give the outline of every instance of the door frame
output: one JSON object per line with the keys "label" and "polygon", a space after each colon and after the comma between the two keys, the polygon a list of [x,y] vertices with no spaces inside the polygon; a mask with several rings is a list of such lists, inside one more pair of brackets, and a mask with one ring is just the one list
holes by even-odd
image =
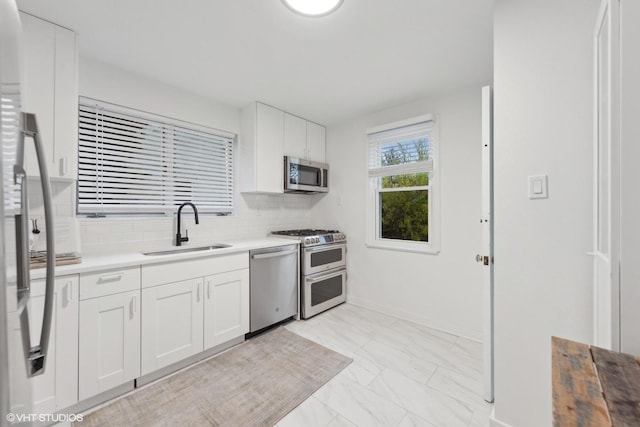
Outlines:
{"label": "door frame", "polygon": [[[597,17],[593,35],[594,104],[593,112],[593,251],[588,253],[593,256],[593,341],[596,345],[616,351],[620,351],[620,217],[620,189],[621,185],[620,176],[621,157],[620,144],[620,25],[620,0],[603,0]],[[606,137],[608,144],[606,148],[607,172],[606,177],[608,199],[606,208],[607,246],[607,253],[600,252],[599,229],[601,225],[599,217],[600,153],[601,118],[604,112],[606,123]],[[605,112],[601,108],[601,87],[600,73],[602,64],[606,67],[605,92],[604,96],[608,96]],[[600,49],[600,36],[606,23],[607,50],[605,59]],[[603,273],[602,268],[608,269]],[[601,280],[605,276],[605,283]]]}
{"label": "door frame", "polygon": [[482,213],[481,221],[482,237],[481,255],[475,259],[482,262],[482,298],[483,316],[482,320],[483,326],[483,398],[488,402],[493,402],[494,398],[494,264],[493,260],[494,250],[494,225],[493,210],[494,194],[493,145],[493,94],[491,86],[484,86],[482,90]]}

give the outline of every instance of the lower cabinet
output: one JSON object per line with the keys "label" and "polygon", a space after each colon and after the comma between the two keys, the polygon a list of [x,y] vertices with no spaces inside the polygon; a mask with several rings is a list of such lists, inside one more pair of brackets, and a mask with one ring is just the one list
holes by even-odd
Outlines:
{"label": "lower cabinet", "polygon": [[[52,413],[75,404],[78,400],[78,375],[77,371],[78,361],[78,276],[70,276],[56,278],[50,339],[44,374],[33,377],[29,380],[32,396],[33,405],[31,409],[31,413]],[[31,296],[28,308],[30,317],[29,326],[32,346],[39,343],[41,331],[44,305],[45,285],[45,280],[32,280],[31,285]],[[17,334],[18,344],[22,338]]]}
{"label": "lower cabinet", "polygon": [[79,399],[85,399],[134,379],[140,376],[140,291],[136,290],[84,300],[80,302],[79,365]]}
{"label": "lower cabinet", "polygon": [[142,289],[142,375],[145,375],[202,351],[203,347],[202,335],[203,327],[203,279],[199,278],[148,288]]}
{"label": "lower cabinet", "polygon": [[205,277],[206,296],[204,300],[204,350],[208,349],[249,332],[249,269],[244,269]]}

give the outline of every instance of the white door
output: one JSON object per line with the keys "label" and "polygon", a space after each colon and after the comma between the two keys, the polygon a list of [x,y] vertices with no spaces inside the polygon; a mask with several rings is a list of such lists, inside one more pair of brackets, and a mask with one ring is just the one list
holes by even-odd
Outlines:
{"label": "white door", "polygon": [[493,111],[492,88],[487,86],[482,88],[482,215],[481,219],[482,241],[482,249],[476,260],[482,264],[482,274],[483,290],[482,294],[483,314],[483,396],[486,401],[492,402],[494,398],[493,391],[494,366],[493,361],[493,145]]}
{"label": "white door", "polygon": [[148,374],[156,370],[179,361],[197,353],[203,351],[203,279],[199,278],[143,289],[142,294],[142,375]]}
{"label": "white door", "polygon": [[618,232],[619,228],[619,153],[618,130],[618,71],[617,61],[619,46],[618,38],[619,4],[618,0],[603,0],[594,33],[595,118],[594,137],[594,207],[593,254],[594,306],[594,344],[609,349],[619,349],[619,272],[618,268],[619,250]]}
{"label": "white door", "polygon": [[135,378],[140,375],[140,295],[139,291],[132,291],[80,301],[79,364],[79,399],[85,399],[120,385]]}
{"label": "white door", "polygon": [[205,277],[204,336],[204,349],[207,349],[243,335],[249,331],[249,269],[244,269]]}

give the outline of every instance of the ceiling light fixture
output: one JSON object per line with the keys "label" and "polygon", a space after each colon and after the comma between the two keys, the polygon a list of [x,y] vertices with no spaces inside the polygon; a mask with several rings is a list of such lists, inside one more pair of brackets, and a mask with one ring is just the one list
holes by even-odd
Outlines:
{"label": "ceiling light fixture", "polygon": [[294,12],[307,17],[319,17],[328,15],[338,9],[344,0],[281,0],[285,5]]}

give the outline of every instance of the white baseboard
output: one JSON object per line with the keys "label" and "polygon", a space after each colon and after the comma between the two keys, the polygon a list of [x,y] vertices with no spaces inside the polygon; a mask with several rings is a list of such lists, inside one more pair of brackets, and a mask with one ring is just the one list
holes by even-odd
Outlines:
{"label": "white baseboard", "polygon": [[483,341],[470,331],[461,330],[455,326],[438,323],[423,316],[416,315],[396,308],[375,303],[367,299],[353,296],[347,295],[347,303],[392,316],[434,329],[440,331],[465,338],[474,341],[481,343]]}
{"label": "white baseboard", "polygon": [[490,415],[489,422],[490,427],[512,427],[512,426],[501,421],[495,418],[495,408],[494,406]]}

